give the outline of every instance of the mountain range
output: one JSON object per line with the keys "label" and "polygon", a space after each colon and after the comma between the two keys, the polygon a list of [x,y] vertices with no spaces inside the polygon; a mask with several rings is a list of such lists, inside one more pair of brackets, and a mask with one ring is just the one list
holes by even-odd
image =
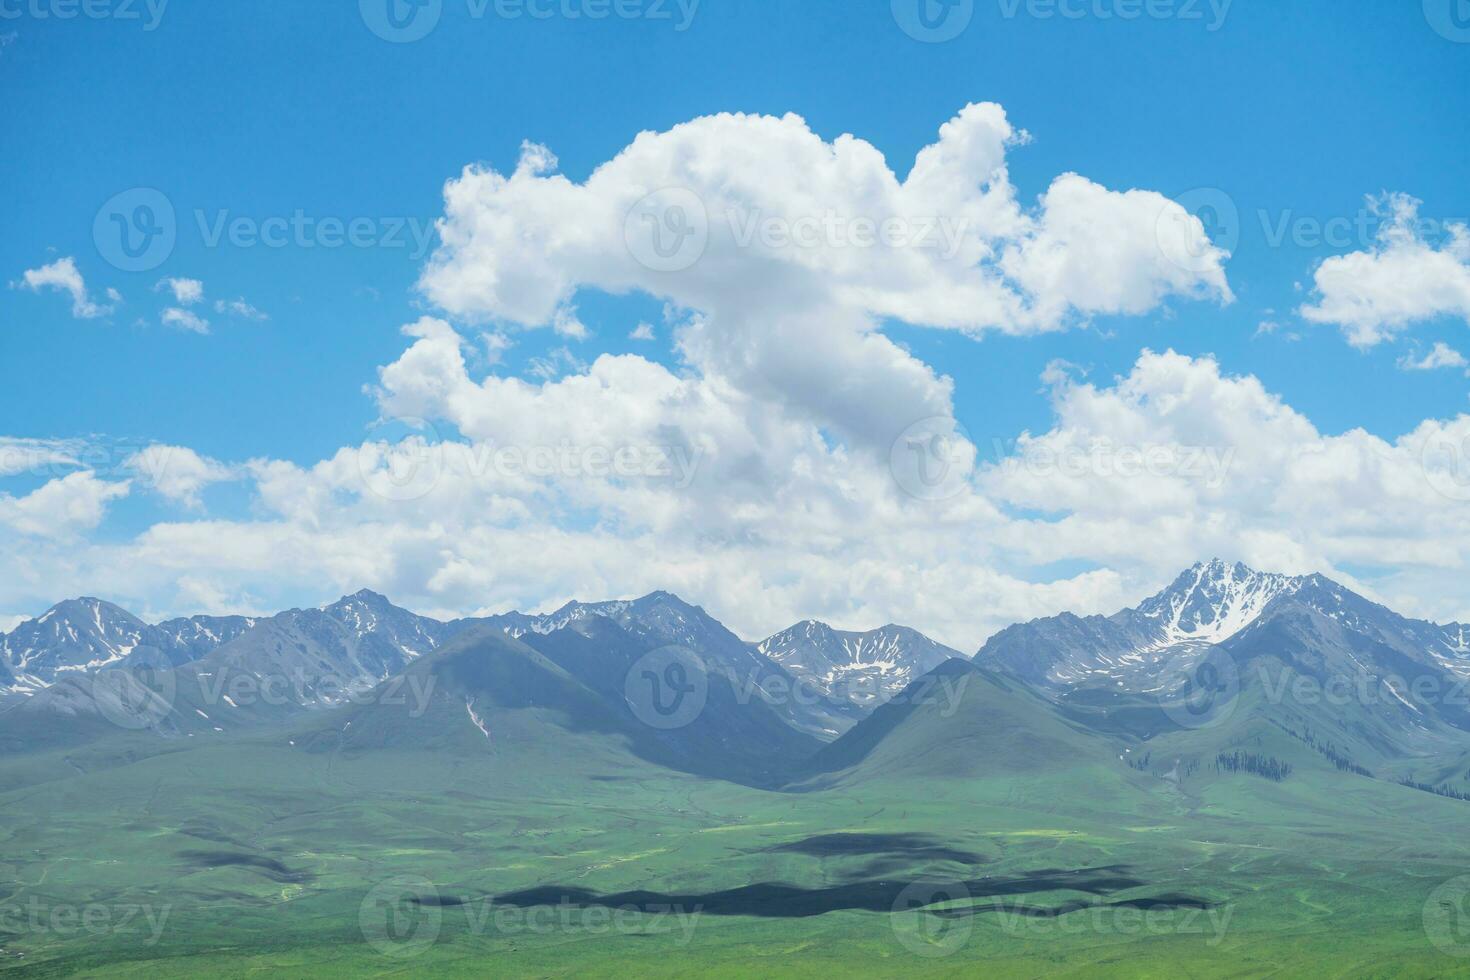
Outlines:
{"label": "mountain range", "polygon": [[1320,575],[1292,576],[1254,571],[1242,564],[1214,560],[1186,570],[1167,588],[1136,606],[1107,617],[1065,614],[1011,626],[986,642],[976,656],[1030,682],[1054,690],[1082,685],[1111,684],[1130,690],[1150,690],[1159,672],[1181,657],[1226,643],[1248,631],[1268,629],[1270,624],[1294,615],[1312,615],[1332,624],[1332,628],[1362,641],[1386,643],[1416,663],[1470,675],[1470,626],[1455,624],[1444,626],[1405,618]]}
{"label": "mountain range", "polygon": [[281,737],[305,751],[365,752],[386,747],[437,746],[449,754],[492,751],[506,744],[581,747],[590,739],[622,759],[765,787],[822,785],[856,779],[991,768],[1126,767],[1162,776],[1243,747],[1283,765],[1404,780],[1448,794],[1470,792],[1470,708],[1458,694],[1470,680],[1470,627],[1406,619],[1320,575],[1284,576],[1216,560],[1198,564],[1139,605],[1106,617],[1065,614],[1008,627],[969,657],[900,625],[853,633],[808,620],[754,643],[742,640],[702,609],[663,591],[628,601],[570,603],[547,615],[515,613],[446,622],[419,616],[367,590],[318,609],[294,609],[269,617],[193,617],[149,625],[109,602],[88,598],[65,601],[0,639],[0,749],[21,752],[124,738],[170,742],[235,736]]}
{"label": "mountain range", "polygon": [[257,619],[241,616],[195,616],[149,625],[122,608],[99,599],[83,597],[58,603],[39,618],[19,624],[9,635],[0,635],[0,695],[33,693],[69,675],[147,659],[176,665],[194,660],[213,649],[238,638],[255,626]]}

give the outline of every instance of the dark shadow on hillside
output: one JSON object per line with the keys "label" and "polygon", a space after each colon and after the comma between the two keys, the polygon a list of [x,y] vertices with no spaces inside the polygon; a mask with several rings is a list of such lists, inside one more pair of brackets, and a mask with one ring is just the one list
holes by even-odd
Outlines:
{"label": "dark shadow on hillside", "polygon": [[223,851],[191,850],[182,852],[179,856],[189,861],[197,869],[211,869],[227,867],[238,867],[253,871],[279,883],[305,883],[314,879],[314,875],[308,872],[293,870],[278,860],[243,853]]}
{"label": "dark shadow on hillside", "polygon": [[931,835],[916,833],[834,833],[815,836],[762,849],[766,853],[797,853],[821,858],[828,857],[887,856],[920,860],[941,860],[973,865],[987,863],[989,859],[975,853],[947,846]]}
{"label": "dark shadow on hillside", "polygon": [[[670,893],[639,891],[601,894],[585,889],[554,884],[496,896],[495,903],[519,907],[568,905],[582,907],[631,908],[654,913],[671,909],[698,910],[706,914],[776,918],[802,918],[843,910],[890,913],[912,885],[925,886],[934,897],[928,904],[950,901],[960,888],[974,900],[1051,891],[1073,891],[1103,899],[1114,893],[1146,886],[1147,882],[1128,874],[1126,865],[1084,869],[1043,869],[1027,874],[945,882],[911,877],[862,881],[811,888],[777,882],[759,883],[732,889],[703,893]],[[1212,908],[1214,903],[1194,896],[1169,895],[1113,901],[1069,902],[1050,911],[1038,906],[1018,906],[1025,914],[1058,914],[1102,904],[1136,908]],[[1017,911],[999,903],[961,911],[962,915],[985,911]]]}
{"label": "dark shadow on hillside", "polygon": [[933,909],[930,914],[945,918],[962,918],[990,912],[1036,918],[1051,918],[1086,909],[1129,908],[1142,911],[1183,909],[1208,910],[1216,907],[1217,903],[1197,897],[1173,893],[1163,895],[1104,902],[1069,901],[1052,907],[1003,902],[957,908]]}

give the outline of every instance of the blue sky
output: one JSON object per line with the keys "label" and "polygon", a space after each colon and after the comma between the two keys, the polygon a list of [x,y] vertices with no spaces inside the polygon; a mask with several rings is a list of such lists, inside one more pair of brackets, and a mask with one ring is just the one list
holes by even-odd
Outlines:
{"label": "blue sky", "polygon": [[[1054,408],[1039,379],[1050,362],[1064,358],[1101,384],[1130,371],[1143,348],[1216,358],[1225,375],[1250,375],[1328,435],[1360,427],[1390,442],[1421,423],[1470,411],[1464,370],[1404,371],[1397,364],[1434,346],[1470,347],[1463,318],[1433,315],[1367,350],[1348,344],[1337,325],[1303,320],[1316,262],[1372,247],[1377,224],[1358,224],[1333,244],[1315,240],[1324,221],[1360,222],[1365,196],[1397,191],[1422,201],[1421,218],[1470,217],[1470,45],[1444,35],[1418,2],[1159,3],[1166,16],[1123,19],[1129,0],[1063,4],[976,0],[971,23],[955,40],[929,44],[906,35],[888,2],[706,0],[691,11],[672,2],[651,8],[669,17],[568,17],[586,4],[567,0],[545,18],[475,15],[466,0],[443,0],[441,20],[423,40],[391,44],[372,33],[356,3],[262,5],[170,1],[156,17],[140,1],[103,18],[60,19],[55,0],[4,0],[0,54],[5,139],[0,281],[0,343],[11,369],[0,395],[0,435],[32,439],[95,438],[185,446],[217,461],[268,458],[308,466],[366,438],[381,409],[363,389],[406,348],[399,328],[436,308],[416,285],[428,255],[415,241],[443,212],[443,185],[474,161],[508,174],[527,139],[551,148],[567,178],[580,182],[636,136],[716,112],[797,113],[825,141],[851,132],[875,146],[901,178],[941,125],[968,103],[994,101],[1033,139],[1006,157],[1020,203],[1031,208],[1056,176],[1073,171],[1116,191],[1142,187],[1173,197],[1204,187],[1228,194],[1239,220],[1207,226],[1217,244],[1229,238],[1231,304],[1170,298],[1141,315],[1095,314],[1068,331],[1011,336],[889,322],[887,335],[954,382],[954,414],[986,457],[997,441],[1052,425]],[[576,296],[589,337],[572,342],[547,330],[516,330],[497,373],[531,378],[534,361],[564,347],[579,361],[630,351],[677,371],[682,363],[663,333],[653,345],[627,339],[634,323],[658,319],[662,300],[644,295],[608,297],[589,287]],[[137,186],[161,190],[177,212],[177,244],[162,265],[139,273],[114,268],[93,242],[93,222],[103,201]],[[386,244],[337,248],[209,243],[205,228],[223,218],[365,219]],[[111,315],[78,319],[60,292],[17,285],[23,273],[69,255],[99,303],[111,287],[123,297]],[[131,495],[85,534],[90,542],[125,541],[170,512],[158,499]],[[208,334],[159,322],[171,300],[160,277],[202,280]],[[224,483],[208,488],[209,518],[242,519],[258,510],[252,488]],[[209,305],[239,297],[267,318],[232,316]],[[45,480],[23,473],[0,487],[19,497]],[[178,600],[141,596],[162,609]]]}

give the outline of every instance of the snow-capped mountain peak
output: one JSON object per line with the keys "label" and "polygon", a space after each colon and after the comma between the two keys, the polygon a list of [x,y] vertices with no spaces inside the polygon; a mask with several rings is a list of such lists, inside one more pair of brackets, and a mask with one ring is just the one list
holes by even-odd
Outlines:
{"label": "snow-capped mountain peak", "polygon": [[1280,574],[1258,572],[1238,562],[1232,564],[1215,559],[1197,564],[1179,576],[1170,587],[1140,604],[1136,611],[1142,616],[1158,623],[1160,629],[1155,645],[1164,646],[1186,642],[1219,643],[1239,632],[1257,619],[1273,601],[1282,596],[1297,593],[1305,579]]}
{"label": "snow-capped mountain peak", "polygon": [[60,602],[36,619],[22,623],[0,641],[0,658],[14,678],[13,693],[29,692],[53,682],[59,675],[95,670],[123,660],[147,641],[152,628],[118,606],[93,597],[84,597]]}
{"label": "snow-capped mountain peak", "polygon": [[365,589],[321,608],[321,612],[345,627],[354,640],[359,642],[370,637],[386,642],[397,649],[405,658],[412,660],[436,649],[449,631],[444,624],[418,615],[395,605],[386,596]]}
{"label": "snow-capped mountain peak", "polygon": [[917,678],[961,654],[926,637],[912,629],[892,624],[864,632],[841,631],[813,619],[798,623],[754,645],[757,651],[799,678],[804,679],[823,694],[843,700],[891,697]]}
{"label": "snow-capped mountain peak", "polygon": [[638,599],[592,602],[570,601],[553,612],[544,614],[507,613],[487,619],[513,637],[521,637],[528,633],[547,635],[594,617],[607,619],[635,632],[657,632],[666,643],[696,643],[714,629],[724,630],[701,609],[668,592],[656,591]]}
{"label": "snow-capped mountain peak", "polygon": [[1335,635],[1340,643],[1361,642],[1376,650],[1394,649],[1409,661],[1445,668],[1470,677],[1470,628],[1408,619],[1319,574],[1296,576],[1255,571],[1243,564],[1214,560],[1197,564],[1179,575],[1171,585],[1134,607],[1106,617],[1063,614],[1009,627],[989,639],[976,658],[1048,688],[1101,684],[1123,690],[1148,691],[1166,667],[1177,670],[1182,658],[1200,657],[1211,646],[1235,647],[1250,644],[1270,626],[1290,617],[1316,633]]}
{"label": "snow-capped mountain peak", "polygon": [[255,625],[256,619],[240,616],[193,616],[150,625],[115,604],[89,596],[60,602],[38,618],[20,623],[9,635],[0,636],[0,694],[29,695],[64,678],[139,662],[177,664],[192,661],[241,635]]}

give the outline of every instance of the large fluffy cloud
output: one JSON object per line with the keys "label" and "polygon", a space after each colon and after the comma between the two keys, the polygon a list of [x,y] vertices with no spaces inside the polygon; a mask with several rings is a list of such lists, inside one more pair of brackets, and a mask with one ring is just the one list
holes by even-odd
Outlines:
{"label": "large fluffy cloud", "polygon": [[949,384],[877,331],[885,316],[928,326],[1023,333],[1058,329],[1092,314],[1145,312],[1169,296],[1230,298],[1221,252],[1210,244],[1200,223],[1162,195],[1146,191],[1112,192],[1072,173],[1058,178],[1034,209],[1023,208],[1007,175],[1006,150],[1025,140],[995,104],[971,105],[942,127],[938,142],[922,150],[906,178],[900,178],[874,146],[850,135],[826,142],[796,116],[718,115],[641,136],[579,185],[559,174],[549,149],[527,145],[513,174],[472,166],[446,186],[446,214],[438,226],[443,243],[420,279],[423,293],[454,317],[554,325],[579,288],[647,292],[694,312],[678,333],[679,350],[701,377],[722,379],[752,398],[777,404],[858,444],[885,447],[908,422],[948,412]]}
{"label": "large fluffy cloud", "polygon": [[1354,346],[1372,347],[1418,322],[1442,316],[1458,317],[1470,324],[1470,226],[1452,221],[1445,228],[1439,245],[1422,234],[1419,217],[1420,202],[1404,194],[1392,194],[1369,200],[1370,207],[1385,219],[1373,248],[1325,259],[1315,271],[1316,300],[1302,307],[1301,314],[1310,321],[1340,325]]}

